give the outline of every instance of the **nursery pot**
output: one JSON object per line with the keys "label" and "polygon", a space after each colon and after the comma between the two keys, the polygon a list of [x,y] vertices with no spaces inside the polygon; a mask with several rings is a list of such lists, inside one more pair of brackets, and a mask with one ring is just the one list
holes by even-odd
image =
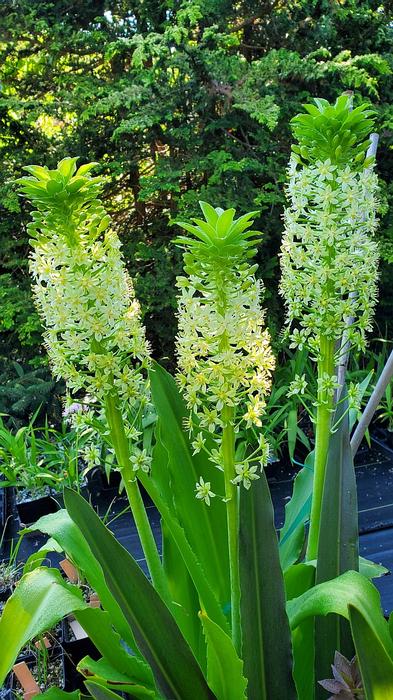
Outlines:
{"label": "nursery pot", "polygon": [[63,619],[63,639],[64,667],[64,689],[67,691],[78,690],[84,690],[84,676],[77,671],[77,666],[82,659],[86,656],[90,656],[94,660],[98,660],[101,655],[89,637],[85,637],[81,639],[72,638],[72,634],[67,619]]}
{"label": "nursery pot", "polygon": [[68,691],[79,690],[85,690],[84,681],[85,679],[83,675],[77,671],[77,666],[82,659],[86,656],[90,656],[94,660],[100,659],[100,654],[90,639],[87,636],[86,638],[63,643],[64,655],[64,690]]}
{"label": "nursery pot", "polygon": [[4,587],[1,586],[1,581],[0,584],[0,602],[6,602],[11,595],[12,594],[12,590],[11,587],[8,586]]}
{"label": "nursery pot", "polygon": [[389,430],[385,428],[380,425],[376,425],[372,431],[372,437],[379,441],[384,443],[388,448],[393,449],[393,431]]}
{"label": "nursery pot", "polygon": [[119,496],[119,489],[121,481],[121,476],[119,472],[115,471],[111,471],[109,477],[109,482],[105,472],[99,468],[95,468],[89,472],[87,476],[88,484],[88,491],[91,498],[94,503],[99,503],[101,497],[113,499]]}
{"label": "nursery pot", "polygon": [[0,537],[2,533],[6,524],[7,518],[7,487],[2,486],[2,481],[4,481],[3,475],[0,475]]}
{"label": "nursery pot", "polygon": [[4,683],[3,687],[0,688],[0,700],[12,700],[13,696],[12,690],[11,687],[11,682],[12,674],[9,674],[6,679]]}
{"label": "nursery pot", "polygon": [[30,499],[16,504],[17,513],[22,527],[29,527],[35,523],[42,516],[57,512],[59,509],[59,505],[54,498],[48,495],[35,499]]}

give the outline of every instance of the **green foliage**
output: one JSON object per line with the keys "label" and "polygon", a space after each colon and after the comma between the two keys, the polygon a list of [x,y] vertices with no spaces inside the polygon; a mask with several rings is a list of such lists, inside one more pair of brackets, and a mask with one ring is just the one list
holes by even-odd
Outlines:
{"label": "green foliage", "polygon": [[0,328],[3,348],[2,352],[6,353],[7,349],[7,345],[3,345],[5,334],[15,334],[21,346],[25,348],[24,353],[30,347],[36,348],[40,340],[41,324],[38,315],[34,309],[29,291],[25,288],[21,288],[14,283],[10,273],[0,275],[0,303],[1,311]]}
{"label": "green foliage", "polygon": [[[350,443],[349,419],[346,387],[344,386],[341,397],[341,401],[336,408],[333,423],[338,426],[332,435],[328,454],[322,501],[321,521],[316,572],[316,584],[333,579],[346,571],[359,569],[358,508],[355,471]],[[316,621],[315,632],[316,653],[315,653],[317,678],[323,678],[328,676],[334,652],[338,649],[352,659],[353,649],[349,626],[337,617],[331,615],[326,618]]]}
{"label": "green foliage", "polygon": [[[181,268],[180,255],[171,245],[170,220],[198,215],[198,200],[215,201],[224,209],[234,206],[240,214],[258,208],[262,212],[255,225],[265,233],[257,261],[269,293],[277,288],[277,253],[282,227],[283,184],[290,146],[289,122],[310,97],[319,96],[333,102],[345,89],[354,91],[354,109],[365,99],[372,101],[376,112],[376,129],[381,135],[377,161],[382,178],[389,182],[392,165],[392,49],[391,8],[368,0],[341,3],[317,2],[276,3],[269,8],[263,0],[191,2],[165,7],[156,0],[146,3],[116,2],[39,2],[5,0],[0,50],[2,91],[0,109],[2,170],[0,174],[1,250],[0,308],[3,354],[23,363],[39,351],[39,323],[33,312],[26,272],[27,246],[24,205],[19,204],[13,183],[27,163],[46,161],[51,168],[68,153],[81,154],[81,164],[94,159],[103,163],[97,171],[107,176],[103,203],[113,216],[126,253],[156,357],[167,356],[167,363],[173,366],[174,308],[174,275]],[[380,235],[386,260],[392,257],[393,227],[385,206],[392,201],[393,189],[388,183],[384,189],[384,211]],[[390,274],[384,266],[379,322],[391,318]],[[272,294],[268,299],[271,325],[279,327],[281,310]]]}
{"label": "green foliage", "polygon": [[5,422],[11,427],[19,428],[25,426],[31,419],[34,414],[39,417],[49,413],[58,423],[61,419],[62,408],[61,399],[65,392],[64,383],[53,378],[48,367],[41,367],[34,369],[28,366],[24,367],[15,362],[5,364],[4,371],[0,373],[0,413],[5,414]]}
{"label": "green foliage", "polygon": [[56,569],[40,568],[21,579],[12,597],[12,605],[6,605],[0,621],[0,642],[2,650],[0,661],[0,683],[2,684],[20,649],[31,639],[48,630],[64,615],[85,608],[86,604],[77,588],[68,586]]}
{"label": "green foliage", "polygon": [[71,517],[81,531],[103,571],[108,588],[120,604],[125,617],[135,637],[139,649],[152,668],[157,683],[165,697],[181,700],[191,700],[196,696],[206,700],[214,698],[203,676],[200,668],[191,650],[181,633],[171,613],[140,569],[135,561],[102,523],[94,511],[83,499],[73,492],[67,491],[65,495],[66,506]]}

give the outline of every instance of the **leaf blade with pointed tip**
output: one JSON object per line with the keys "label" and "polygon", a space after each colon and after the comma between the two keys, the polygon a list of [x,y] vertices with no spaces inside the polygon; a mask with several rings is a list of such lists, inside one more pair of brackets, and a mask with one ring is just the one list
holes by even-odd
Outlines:
{"label": "leaf blade with pointed tip", "polygon": [[151,667],[157,683],[165,697],[177,700],[195,700],[195,696],[203,700],[211,700],[215,697],[209,688],[197,662],[168,609],[132,557],[105,526],[89,504],[77,493],[66,489],[64,497],[68,513],[81,531],[102,568],[108,587],[119,604],[131,627],[140,650]]}
{"label": "leaf blade with pointed tip", "polygon": [[237,654],[232,641],[230,637],[204,613],[200,613],[204,632],[207,643],[207,671],[209,684],[216,696],[217,700],[246,700],[246,693],[247,681],[243,675],[243,663]]}
{"label": "leaf blade with pointed tip", "polygon": [[240,493],[240,534],[239,555],[241,594],[241,610],[244,670],[248,680],[248,692],[250,698],[258,697],[262,700],[281,697],[295,700],[296,695],[292,672],[291,637],[285,605],[285,592],[283,575],[280,563],[277,537],[274,522],[274,516],[269,487],[263,470],[261,475],[248,491],[242,489]]}
{"label": "leaf blade with pointed tip", "polygon": [[86,604],[82,599],[80,591],[66,583],[58,570],[43,567],[24,575],[19,582],[14,592],[5,605],[0,621],[0,688],[20,651],[30,640],[51,628],[66,615],[87,608]]}

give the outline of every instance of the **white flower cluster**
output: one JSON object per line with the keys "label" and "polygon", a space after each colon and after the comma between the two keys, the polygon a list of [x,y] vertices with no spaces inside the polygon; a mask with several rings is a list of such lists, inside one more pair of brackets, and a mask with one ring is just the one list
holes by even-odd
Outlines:
{"label": "white flower cluster", "polygon": [[75,391],[83,389],[101,400],[115,386],[121,398],[126,401],[138,399],[144,391],[145,379],[140,371],[141,365],[146,365],[149,354],[143,328],[140,319],[140,309],[122,259],[119,240],[114,232],[106,231],[101,240],[96,240],[92,246],[81,237],[80,245],[70,248],[65,241],[55,235],[48,240],[34,242],[34,249],[31,257],[30,268],[35,283],[33,289],[36,302],[45,327],[45,341],[54,372],[57,376],[65,379],[69,388]]}
{"label": "white flower cluster", "polygon": [[316,162],[315,165],[301,165],[297,157],[293,157],[290,164],[288,192],[289,204],[284,213],[285,229],[281,252],[282,278],[280,288],[287,310],[287,322],[290,329],[291,347],[311,349],[317,360],[321,336],[331,340],[341,339],[349,317],[354,321],[348,329],[348,342],[357,349],[363,349],[365,344],[365,334],[370,328],[377,292],[377,272],[378,260],[377,245],[370,235],[376,230],[376,205],[377,177],[371,169],[356,170],[332,164],[330,160]]}
{"label": "white flower cluster", "polygon": [[[179,366],[178,381],[183,390],[190,413],[191,426],[195,421],[200,429],[217,434],[223,426],[222,413],[224,406],[234,407],[236,416],[235,427],[261,426],[261,418],[266,405],[265,398],[270,389],[274,360],[270,345],[269,332],[264,328],[263,313],[260,303],[260,285],[248,268],[224,271],[215,281],[202,268],[200,274],[187,278],[179,278],[178,285],[182,291],[179,301],[179,332],[177,340],[178,362]],[[199,434],[195,443],[196,448],[203,445],[202,433]]]}

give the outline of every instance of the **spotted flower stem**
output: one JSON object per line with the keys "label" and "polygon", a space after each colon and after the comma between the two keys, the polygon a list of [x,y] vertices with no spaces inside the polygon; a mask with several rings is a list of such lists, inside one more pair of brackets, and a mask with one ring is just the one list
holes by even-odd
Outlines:
{"label": "spotted flower stem", "polygon": [[318,553],[319,527],[321,514],[322,498],[331,431],[331,419],[334,396],[322,386],[321,379],[324,375],[332,376],[335,368],[334,354],[335,344],[329,339],[321,338],[321,358],[318,363],[318,376],[319,380],[318,387],[315,443],[314,460],[314,471],[313,492],[307,553],[307,558],[311,560],[315,559]]}

